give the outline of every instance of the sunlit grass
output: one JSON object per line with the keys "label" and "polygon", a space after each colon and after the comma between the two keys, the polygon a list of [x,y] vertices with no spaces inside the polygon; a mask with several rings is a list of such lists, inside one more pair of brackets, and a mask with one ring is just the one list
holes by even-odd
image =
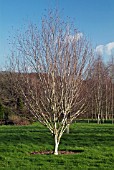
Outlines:
{"label": "sunlit grass", "polygon": [[69,155],[57,155],[59,156],[51,155],[32,155],[29,153],[36,151],[49,150],[53,150],[54,141],[52,136],[48,130],[40,124],[36,124],[27,126],[0,126],[0,170],[4,169],[5,170],[63,170],[76,170],[80,169],[85,170],[110,170],[114,169],[114,125],[109,124],[105,124],[97,125],[99,124],[94,124],[74,123],[70,128],[70,134],[64,134],[62,138],[60,143],[59,150],[72,150],[83,151],[77,154]]}

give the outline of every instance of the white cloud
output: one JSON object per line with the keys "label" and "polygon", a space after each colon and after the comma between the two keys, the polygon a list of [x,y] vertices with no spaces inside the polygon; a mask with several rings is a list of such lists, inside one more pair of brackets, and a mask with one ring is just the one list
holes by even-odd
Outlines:
{"label": "white cloud", "polygon": [[104,45],[100,45],[98,46],[97,46],[95,50],[98,55],[103,55],[104,47]]}
{"label": "white cloud", "polygon": [[83,37],[83,33],[79,32],[81,33],[78,33],[74,35],[70,35],[66,37],[66,40],[68,40],[72,42],[74,40],[78,41],[79,40]]}
{"label": "white cloud", "polygon": [[[72,43],[74,39],[75,42],[79,40],[83,37],[83,33],[79,32],[79,33],[74,34],[76,35],[73,35],[69,34],[71,35],[66,35],[64,39],[63,40],[62,39],[63,43],[69,42],[70,43],[71,42]],[[55,40],[55,46],[58,42],[58,39]]]}
{"label": "white cloud", "polygon": [[114,54],[114,42],[111,42],[105,45],[98,45],[95,50],[96,53],[100,55],[106,55],[110,56],[110,55]]}
{"label": "white cloud", "polygon": [[112,43],[108,43],[105,47],[105,51],[107,55],[111,55],[114,51],[114,42],[110,42]]}
{"label": "white cloud", "polygon": [[83,37],[83,33],[78,33],[75,35],[75,39],[78,40],[82,38]]}

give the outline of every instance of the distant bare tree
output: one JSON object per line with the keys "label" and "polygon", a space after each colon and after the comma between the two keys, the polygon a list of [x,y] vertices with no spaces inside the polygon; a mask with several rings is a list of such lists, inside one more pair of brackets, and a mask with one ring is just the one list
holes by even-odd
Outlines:
{"label": "distant bare tree", "polygon": [[111,105],[111,109],[112,117],[111,115],[112,119],[112,125],[114,122],[114,57],[112,54],[111,59],[109,63],[109,73],[111,81],[111,101],[110,99],[111,103],[110,101]]}
{"label": "distant bare tree", "polygon": [[54,136],[55,145],[54,154],[58,156],[58,147],[62,136],[67,127],[71,124],[76,117],[80,114],[85,114],[87,105],[86,102],[87,94],[85,89],[86,83],[84,83],[88,75],[88,71],[91,66],[92,62],[92,51],[89,44],[82,34],[80,33],[69,24],[62,21],[56,12],[51,11],[48,16],[43,18],[41,28],[38,29],[35,25],[31,25],[25,33],[17,36],[17,42],[15,40],[16,50],[12,52],[12,56],[10,62],[10,69],[11,73],[15,74],[15,88],[24,98],[25,103],[30,110],[32,115],[40,122],[46,126]]}
{"label": "distant bare tree", "polygon": [[[101,56],[97,56],[96,60],[94,62],[93,66],[90,71],[90,74],[88,83],[88,94],[90,94],[88,98],[89,102],[88,112],[90,120],[91,119],[97,119],[97,122],[98,124],[102,122],[103,124],[104,120],[112,119],[112,123],[113,121],[113,97],[114,99],[113,90],[113,73],[114,71],[112,70],[113,66],[113,60],[106,64],[105,65],[104,61],[103,61]],[[89,91],[91,91],[91,95],[89,92]]]}

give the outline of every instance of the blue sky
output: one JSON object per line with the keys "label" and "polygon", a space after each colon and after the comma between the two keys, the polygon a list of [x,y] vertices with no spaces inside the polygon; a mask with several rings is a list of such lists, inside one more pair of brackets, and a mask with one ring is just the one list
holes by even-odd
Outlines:
{"label": "blue sky", "polygon": [[105,60],[109,58],[109,57],[114,51],[114,0],[0,0],[0,66],[4,64],[6,59],[4,58],[8,55],[9,51],[8,40],[7,40],[9,36],[12,36],[15,30],[19,29],[24,25],[28,24],[29,22],[38,23],[40,22],[42,16],[45,12],[45,9],[53,8],[57,6],[57,8],[61,11],[61,15],[65,17],[67,16],[73,19],[75,25],[79,30],[81,32],[86,35],[91,42],[94,48],[96,48],[96,51],[105,56]]}

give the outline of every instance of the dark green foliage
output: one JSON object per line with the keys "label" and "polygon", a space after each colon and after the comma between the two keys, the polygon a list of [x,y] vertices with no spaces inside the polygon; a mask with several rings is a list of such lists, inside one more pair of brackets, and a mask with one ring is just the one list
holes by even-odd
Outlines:
{"label": "dark green foliage", "polygon": [[30,124],[30,121],[24,116],[22,116],[22,112],[23,113],[22,111],[20,115],[19,113],[19,115],[14,113],[11,109],[11,108],[7,106],[2,106],[4,105],[0,104],[0,125],[25,125]]}
{"label": "dark green foliage", "polygon": [[17,110],[21,112],[25,111],[24,110],[24,103],[21,97],[18,97],[17,100]]}
{"label": "dark green foliage", "polygon": [[4,117],[4,108],[2,104],[0,102],[0,119],[3,119]]}
{"label": "dark green foliage", "polygon": [[77,150],[79,153],[72,155],[57,155],[59,156],[51,155],[32,155],[29,153],[36,151],[49,150],[53,150],[53,145],[54,143],[53,138],[48,130],[40,124],[36,123],[34,125],[24,126],[1,126],[0,129],[0,170],[39,170],[70,170],[110,170],[114,169],[114,126],[110,124],[102,124],[98,125],[96,124],[74,123],[70,128],[70,134],[64,134],[61,140],[59,150]]}
{"label": "dark green foliage", "polygon": [[4,105],[0,103],[0,124],[14,124],[12,123],[11,123],[10,116],[14,114],[11,109],[12,108],[7,107],[9,106],[4,106]]}
{"label": "dark green foliage", "polygon": [[0,119],[6,121],[8,120],[10,115],[13,114],[10,108],[5,106],[3,106],[0,102]]}

